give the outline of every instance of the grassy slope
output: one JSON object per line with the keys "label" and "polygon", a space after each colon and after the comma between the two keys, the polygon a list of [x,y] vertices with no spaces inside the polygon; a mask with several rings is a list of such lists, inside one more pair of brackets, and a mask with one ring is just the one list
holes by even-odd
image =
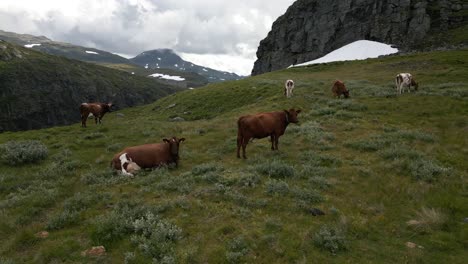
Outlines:
{"label": "grassy slope", "polygon": [[[95,219],[102,214],[108,217],[118,202],[134,202],[147,208],[157,206],[160,215],[183,230],[182,237],[175,247],[176,260],[188,263],[237,261],[251,263],[322,262],[383,263],[415,262],[428,263],[462,263],[467,257],[468,225],[462,221],[468,214],[466,159],[468,148],[466,137],[468,126],[468,50],[422,54],[357,62],[336,63],[274,72],[238,81],[209,85],[205,88],[183,92],[166,97],[151,105],[122,110],[124,118],[112,113],[105,117],[103,126],[90,125],[86,130],[77,125],[25,132],[0,134],[0,143],[10,140],[39,139],[51,150],[50,158],[40,164],[15,167],[0,164],[0,237],[0,255],[21,262],[84,262],[80,252],[101,242]],[[172,135],[188,138],[181,146],[181,165],[168,173],[146,172],[132,180],[111,175],[105,171],[113,154],[125,146],[159,141]],[[280,152],[271,153],[267,139],[257,140],[247,146],[248,161],[235,159],[236,120],[240,115],[262,111],[279,110],[291,107],[302,108],[300,127],[291,125],[280,140]],[[418,180],[405,165],[411,158],[384,159],[382,152],[390,149],[392,145],[415,152],[450,170],[431,181]],[[43,229],[64,210],[68,200],[79,192],[94,198],[69,224],[50,232],[49,239],[36,239],[33,234]],[[130,242],[130,235],[122,231],[122,236],[103,243],[108,250],[108,256],[87,261],[114,263],[123,261],[125,252],[136,252],[136,261],[147,262],[152,259]],[[313,245],[313,236],[324,224],[343,228],[348,242],[348,250],[332,254]],[[422,207],[435,208],[447,218],[443,225],[422,232],[406,226],[406,222],[415,218]],[[417,93],[394,97],[393,76],[399,72],[411,72],[416,76],[422,90]],[[294,176],[284,178],[290,189],[271,195],[266,191],[275,184],[260,169],[272,163],[281,169],[294,170]],[[331,81],[338,79],[345,80],[353,98],[345,101],[330,98]],[[295,96],[289,100],[282,97],[282,84],[287,77],[296,81]],[[315,218],[305,211],[312,207],[322,208],[328,215]],[[348,145],[359,140],[376,144],[378,151],[366,151],[363,144]],[[332,186],[322,189],[310,177],[322,176]],[[321,202],[305,197],[313,189],[326,199]],[[166,121],[172,116],[181,116],[191,121],[175,123]],[[192,168],[201,164],[215,173],[199,173]],[[421,245],[425,249],[409,249],[404,245],[408,240]],[[63,170],[51,167],[54,160],[65,160]],[[89,174],[101,182],[90,184],[83,175]],[[379,145],[379,139],[387,139],[390,145]]]}

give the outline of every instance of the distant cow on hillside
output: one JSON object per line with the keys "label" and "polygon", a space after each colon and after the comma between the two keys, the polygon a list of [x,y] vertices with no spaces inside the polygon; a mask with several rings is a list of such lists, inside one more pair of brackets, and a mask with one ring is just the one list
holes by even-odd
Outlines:
{"label": "distant cow on hillside", "polygon": [[336,80],[338,81],[335,81],[332,88],[332,92],[334,96],[340,98],[341,95],[344,95],[345,98],[349,98],[349,90],[346,89],[345,85],[342,81]]}
{"label": "distant cow on hillside", "polygon": [[113,105],[112,103],[82,103],[80,107],[80,111],[81,117],[82,127],[86,127],[86,123],[87,119],[92,114],[95,118],[95,123],[98,124],[98,121],[101,125],[101,120],[105,113],[110,112]]}
{"label": "distant cow on hillside", "polygon": [[246,152],[245,154],[246,147],[250,139],[261,139],[270,136],[272,150],[278,150],[278,138],[283,135],[287,127],[291,123],[298,123],[297,115],[301,112],[301,110],[297,110],[293,109],[275,112],[261,113],[243,116],[238,119],[237,155],[240,159],[240,149],[242,145],[243,158],[246,159]]}
{"label": "distant cow on hillside", "polygon": [[284,95],[288,98],[290,98],[293,94],[294,85],[294,81],[292,80],[288,80],[285,82]]}
{"label": "distant cow on hillside", "polygon": [[414,80],[413,76],[409,73],[400,73],[395,77],[395,81],[397,93],[402,94],[403,91],[404,93],[405,88],[408,88],[408,92],[412,91],[411,90],[411,86],[413,86],[417,92],[419,84]]}
{"label": "distant cow on hillside", "polygon": [[141,168],[149,168],[160,167],[160,166],[173,164],[178,165],[179,157],[179,144],[186,139],[184,138],[173,137],[169,139],[164,138],[162,143],[148,144],[130,147],[126,148],[114,156],[111,162],[111,168],[121,171],[125,174],[131,173],[127,166],[129,165],[134,167],[135,171]]}

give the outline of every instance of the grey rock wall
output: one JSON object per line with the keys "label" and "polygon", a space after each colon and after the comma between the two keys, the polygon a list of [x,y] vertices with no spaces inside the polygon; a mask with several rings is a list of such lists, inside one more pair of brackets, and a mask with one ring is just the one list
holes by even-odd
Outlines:
{"label": "grey rock wall", "polygon": [[379,1],[367,0],[298,0],[288,8],[287,12],[275,21],[267,37],[261,41],[257,53],[257,60],[251,73],[254,75],[285,68],[291,65],[313,60],[354,41],[364,39],[377,41],[392,44],[403,50],[425,49],[444,45],[443,33],[450,29],[466,25],[468,16],[468,0],[383,0]]}

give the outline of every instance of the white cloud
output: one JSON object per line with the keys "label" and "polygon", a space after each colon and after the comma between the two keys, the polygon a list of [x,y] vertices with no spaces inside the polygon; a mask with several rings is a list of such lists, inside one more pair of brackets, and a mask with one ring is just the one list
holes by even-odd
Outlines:
{"label": "white cloud", "polygon": [[206,0],[86,0],[69,1],[55,0],[1,0],[0,5],[0,29],[13,32],[47,36],[52,39],[129,55],[136,55],[142,51],[159,48],[172,48],[178,53],[189,54],[198,60],[193,62],[210,67],[217,65],[223,69],[236,68],[237,73],[244,74],[252,69],[256,49],[261,39],[265,38],[274,20],[288,8],[295,0],[271,0],[267,3],[263,0],[240,0],[236,1]]}

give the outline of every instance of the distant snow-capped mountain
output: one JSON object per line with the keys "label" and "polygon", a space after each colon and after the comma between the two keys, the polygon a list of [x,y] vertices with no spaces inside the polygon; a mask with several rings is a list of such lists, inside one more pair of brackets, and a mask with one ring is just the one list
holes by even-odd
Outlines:
{"label": "distant snow-capped mountain", "polygon": [[194,72],[203,76],[207,78],[209,82],[218,82],[228,80],[237,80],[243,78],[235,73],[220,71],[206,67],[201,66],[188,61],[184,60],[171,49],[157,49],[155,50],[146,51],[129,60],[132,61],[131,62],[148,69],[162,69],[160,68],[170,69],[188,72]]}
{"label": "distant snow-capped mountain", "polygon": [[129,63],[127,59],[107,51],[91,48],[84,47],[68,43],[54,41],[44,36],[37,36],[26,34],[19,34],[12,32],[8,32],[0,30],[0,39],[5,40],[5,41],[43,52],[53,55],[66,57],[72,59],[89,62],[98,63],[110,63],[114,64],[121,63]]}

